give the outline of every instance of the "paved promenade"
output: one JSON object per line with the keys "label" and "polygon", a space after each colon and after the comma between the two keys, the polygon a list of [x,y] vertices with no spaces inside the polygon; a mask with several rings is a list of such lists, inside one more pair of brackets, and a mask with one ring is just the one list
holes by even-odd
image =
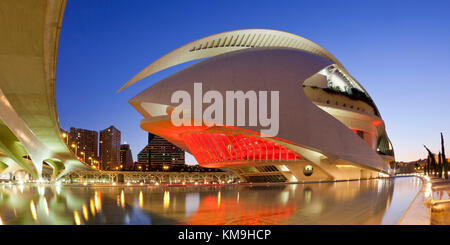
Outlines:
{"label": "paved promenade", "polygon": [[450,225],[450,179],[445,180],[437,177],[421,177],[424,182],[422,190],[417,195],[405,214],[399,222],[400,225]]}
{"label": "paved promenade", "polygon": [[431,178],[433,196],[432,194],[431,217],[431,221],[429,222],[433,225],[450,225],[450,200],[449,196],[450,190],[450,179],[445,180],[437,178]]}

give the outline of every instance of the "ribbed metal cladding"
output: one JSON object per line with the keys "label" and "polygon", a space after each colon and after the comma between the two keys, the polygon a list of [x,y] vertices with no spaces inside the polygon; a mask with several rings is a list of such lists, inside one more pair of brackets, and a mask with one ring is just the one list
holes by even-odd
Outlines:
{"label": "ribbed metal cladding", "polygon": [[199,163],[210,163],[243,162],[265,162],[296,161],[301,159],[301,156],[284,146],[261,138],[243,134],[231,133],[189,133],[182,135],[189,149],[193,154]]}

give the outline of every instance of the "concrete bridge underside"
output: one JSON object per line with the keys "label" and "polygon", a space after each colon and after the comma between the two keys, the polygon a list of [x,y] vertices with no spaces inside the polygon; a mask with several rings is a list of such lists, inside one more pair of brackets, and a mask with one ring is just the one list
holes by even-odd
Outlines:
{"label": "concrete bridge underside", "polygon": [[0,5],[0,29],[2,33],[0,37],[0,173],[4,174],[23,169],[36,179],[41,179],[44,163],[53,169],[53,179],[56,179],[75,169],[83,169],[87,171],[92,169],[78,160],[70,151],[61,136],[56,107],[56,66],[58,43],[63,14],[66,2],[65,0],[1,0]]}

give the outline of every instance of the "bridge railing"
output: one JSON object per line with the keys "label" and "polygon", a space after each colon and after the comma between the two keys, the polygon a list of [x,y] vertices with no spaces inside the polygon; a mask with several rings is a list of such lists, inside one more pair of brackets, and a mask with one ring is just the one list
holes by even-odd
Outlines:
{"label": "bridge railing", "polygon": [[238,182],[240,179],[231,172],[150,172],[128,171],[77,171],[68,174],[62,178],[62,181],[68,183],[80,183],[84,184],[99,183],[108,183],[113,184],[117,183],[138,184],[167,184],[211,183],[223,183]]}

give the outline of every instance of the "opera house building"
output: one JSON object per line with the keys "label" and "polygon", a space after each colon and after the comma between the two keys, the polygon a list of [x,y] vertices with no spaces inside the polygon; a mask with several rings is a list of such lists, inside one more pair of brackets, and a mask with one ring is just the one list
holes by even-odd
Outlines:
{"label": "opera house building", "polygon": [[[140,123],[141,128],[153,134],[159,135],[192,154],[202,167],[222,168],[233,172],[247,182],[294,182],[346,180],[374,178],[394,174],[391,165],[394,160],[393,148],[385,129],[385,124],[375,103],[363,87],[332,54],[314,42],[293,34],[275,30],[257,29],[248,29],[225,32],[213,35],[194,41],[171,52],[152,63],[128,82],[121,90],[144,78],[162,70],[179,64],[200,59],[202,60],[187,67],[154,84],[128,101],[144,118]],[[192,100],[183,107],[183,124],[175,125],[173,119],[181,100],[173,100],[178,90],[191,95]],[[226,102],[218,104],[225,106],[216,109],[213,117],[205,117],[211,104],[221,98]],[[229,100],[228,95],[244,95],[244,99]],[[239,118],[239,113],[244,113],[245,118]],[[187,123],[185,115],[191,116]],[[256,105],[258,110],[251,109]],[[202,93],[198,99],[200,88]]]}

